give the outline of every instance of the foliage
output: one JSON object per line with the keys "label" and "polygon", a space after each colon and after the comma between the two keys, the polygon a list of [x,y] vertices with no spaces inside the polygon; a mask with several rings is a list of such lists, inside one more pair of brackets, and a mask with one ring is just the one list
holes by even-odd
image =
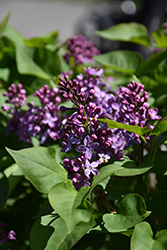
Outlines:
{"label": "foliage", "polygon": [[81,35],[71,38],[59,45],[59,31],[54,31],[42,36],[28,39],[8,24],[10,13],[0,22],[0,131],[1,135],[0,150],[0,249],[41,250],[106,250],[124,250],[128,249],[135,250],[142,249],[163,250],[167,249],[167,189],[166,178],[167,168],[166,164],[167,154],[167,120],[166,116],[167,108],[167,74],[166,23],[160,25],[159,29],[153,32],[152,37],[148,36],[146,27],[137,23],[121,23],[103,31],[96,31],[97,35],[110,40],[134,43],[145,47],[150,56],[145,60],[137,51],[116,51],[100,54],[94,43],[88,41]]}

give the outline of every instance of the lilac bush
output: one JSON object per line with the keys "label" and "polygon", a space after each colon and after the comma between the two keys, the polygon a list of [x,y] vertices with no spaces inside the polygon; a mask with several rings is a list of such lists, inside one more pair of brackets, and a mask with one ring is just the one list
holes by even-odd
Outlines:
{"label": "lilac bush", "polygon": [[[136,43],[148,50],[149,58],[144,60],[137,51],[116,51],[100,54],[94,43],[80,35],[70,38],[63,44],[57,44],[58,38],[58,31],[52,32],[42,37],[27,39],[17,32],[10,26],[6,26],[9,15],[0,24],[1,47],[0,58],[0,90],[1,98],[0,131],[1,135],[0,148],[0,203],[1,219],[6,224],[0,223],[0,249],[48,250],[109,249],[129,250],[144,249],[165,250],[167,243],[167,207],[166,162],[167,128],[166,113],[167,109],[166,64],[167,52],[166,47],[166,21],[161,23],[159,29],[153,33],[154,44],[150,39],[144,26],[136,23],[122,23],[103,31],[98,31],[97,35],[107,39]],[[157,48],[157,53],[151,53],[151,47]]]}

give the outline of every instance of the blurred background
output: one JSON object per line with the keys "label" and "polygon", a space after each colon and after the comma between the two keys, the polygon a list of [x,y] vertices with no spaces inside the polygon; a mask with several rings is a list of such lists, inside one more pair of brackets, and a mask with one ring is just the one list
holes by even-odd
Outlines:
{"label": "blurred background", "polygon": [[64,42],[68,38],[77,34],[83,34],[90,40],[94,41],[102,53],[119,49],[133,49],[140,50],[134,45],[124,44],[108,41],[95,35],[95,30],[102,30],[112,26],[113,25],[122,22],[131,22],[133,21],[141,23],[145,25],[150,33],[158,27],[160,19],[163,23],[166,19],[165,14],[165,7],[167,0],[91,0],[18,0],[0,0],[0,21],[4,18],[11,9],[11,14],[9,22],[10,24],[22,33],[28,38],[36,36],[40,36],[51,31],[59,30],[59,38],[60,42]]}

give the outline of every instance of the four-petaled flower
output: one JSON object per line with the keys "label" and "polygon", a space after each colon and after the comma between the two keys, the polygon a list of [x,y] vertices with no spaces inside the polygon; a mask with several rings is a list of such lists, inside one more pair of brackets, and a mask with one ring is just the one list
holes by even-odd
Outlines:
{"label": "four-petaled flower", "polygon": [[95,142],[93,142],[91,141],[89,136],[86,136],[84,139],[84,145],[80,145],[75,149],[79,152],[85,152],[85,155],[87,159],[91,159],[92,155],[92,150],[94,150],[98,145],[99,147],[99,143]]}
{"label": "four-petaled flower", "polygon": [[107,163],[110,158],[111,158],[108,154],[100,153],[97,155],[100,157],[99,160],[100,164],[103,163]]}
{"label": "four-petaled flower", "polygon": [[81,141],[77,138],[74,138],[75,134],[73,133],[74,134],[70,134],[68,138],[67,145],[65,151],[66,152],[70,151],[72,147],[72,144],[78,145],[80,142]]}
{"label": "four-petaled flower", "polygon": [[148,112],[149,116],[150,115],[151,120],[161,119],[161,116],[156,114],[158,113],[158,109],[156,108],[152,109],[149,109]]}
{"label": "four-petaled flower", "polygon": [[53,117],[52,116],[49,112],[46,112],[45,117],[42,121],[44,124],[48,124],[49,127],[52,128],[55,126],[55,122],[59,119],[58,118],[57,116]]}
{"label": "four-petaled flower", "polygon": [[95,168],[99,165],[99,162],[97,161],[93,161],[91,164],[86,158],[85,162],[85,166],[86,168],[84,172],[85,175],[88,176],[92,173],[94,175],[98,175],[99,174],[99,170]]}

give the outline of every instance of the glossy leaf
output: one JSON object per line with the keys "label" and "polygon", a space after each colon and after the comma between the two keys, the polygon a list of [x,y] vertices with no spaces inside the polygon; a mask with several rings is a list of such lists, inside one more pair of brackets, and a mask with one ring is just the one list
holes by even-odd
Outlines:
{"label": "glossy leaf", "polygon": [[106,214],[103,216],[103,220],[105,223],[105,228],[110,232],[114,232],[127,231],[125,230],[134,226],[138,223],[140,222],[150,215],[150,212],[146,211],[146,207],[144,199],[140,196],[140,195],[132,193],[128,194],[118,202],[116,214],[110,213],[112,214]]}
{"label": "glossy leaf", "polygon": [[7,16],[1,21],[0,26],[0,35],[1,37],[5,29],[10,16],[10,11]]}
{"label": "glossy leaf", "polygon": [[96,34],[99,36],[109,40],[118,41],[129,42],[136,43],[141,45],[148,46],[150,42],[150,39],[148,35],[147,34],[147,30],[145,26],[141,24],[133,22],[129,23],[121,23],[113,26],[105,30],[100,31],[96,31]]}
{"label": "glossy leaf", "polygon": [[117,71],[130,74],[132,75],[139,67],[142,61],[142,59],[140,55],[136,52],[123,50],[124,51],[116,51],[94,56],[95,60],[103,65],[111,68]]}
{"label": "glossy leaf", "polygon": [[92,188],[94,187],[104,180],[108,177],[112,175],[123,176],[132,176],[139,175],[148,171],[148,170],[152,168],[152,167],[151,163],[144,162],[136,166],[134,162],[127,157],[125,156],[123,161],[116,161],[112,164],[106,165],[99,170],[99,175],[95,176],[94,177],[92,184]]}
{"label": "glossy leaf", "polygon": [[148,133],[151,129],[148,127],[142,127],[129,125],[122,123],[117,122],[113,120],[107,119],[100,119],[102,118],[98,119],[99,121],[106,122],[109,128],[111,129],[118,128],[128,130],[126,131],[131,132],[137,134],[141,136],[146,133]]}
{"label": "glossy leaf", "polygon": [[153,239],[153,233],[150,224],[146,223],[148,222],[143,222],[137,225],[136,225],[132,236],[131,243],[131,250],[166,250],[167,248],[167,230],[162,230],[157,233]]}
{"label": "glossy leaf", "polygon": [[17,151],[11,150],[12,149],[7,149],[7,150],[11,155],[12,156],[23,173],[37,189],[38,190],[43,193],[48,193],[51,188],[56,184],[67,180],[67,173],[65,169],[56,161],[56,155],[55,148],[53,147],[47,147],[49,148],[41,147],[36,147],[35,149],[33,148],[29,148]]}
{"label": "glossy leaf", "polygon": [[89,202],[85,201],[85,206],[78,207],[82,204],[82,203],[85,196],[88,192],[90,188],[90,187],[86,186],[77,191],[76,190],[71,181],[67,181],[69,182],[60,183],[54,186],[50,191],[48,195],[50,203],[54,209],[65,222],[69,231],[71,231],[79,222],[84,221],[82,222],[87,222],[91,219],[92,213],[92,207]]}
{"label": "glossy leaf", "polygon": [[157,124],[151,132],[150,135],[154,135],[158,136],[165,132],[166,130],[167,132],[167,120],[166,120],[164,121],[163,121]]}
{"label": "glossy leaf", "polygon": [[46,215],[36,221],[33,226],[31,231],[30,238],[30,244],[31,250],[68,250],[72,248],[88,231],[89,230],[95,225],[93,219],[89,219],[91,220],[87,222],[81,222],[74,227],[70,233],[64,221],[61,217],[57,217],[54,215]]}

